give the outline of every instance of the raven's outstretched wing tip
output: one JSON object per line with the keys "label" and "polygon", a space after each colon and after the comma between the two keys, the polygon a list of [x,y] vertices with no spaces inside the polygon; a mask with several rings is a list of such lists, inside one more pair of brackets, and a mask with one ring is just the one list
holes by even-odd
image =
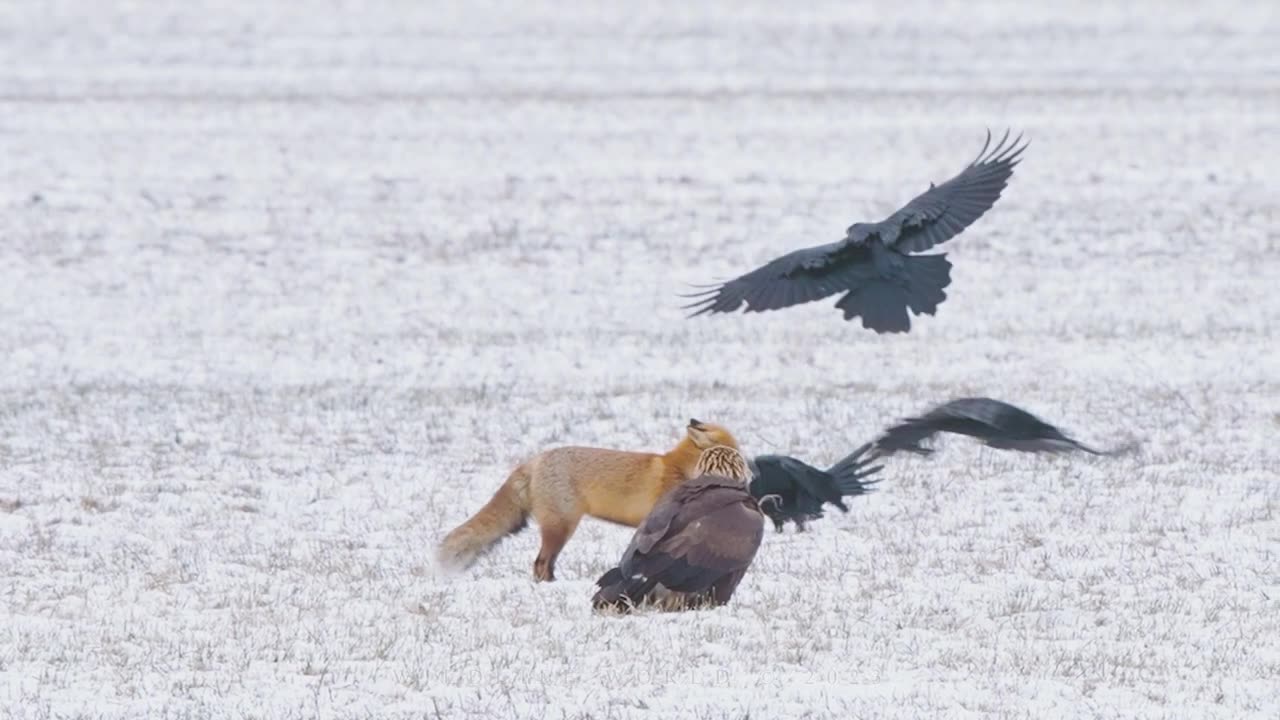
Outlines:
{"label": "raven's outstretched wing tip", "polygon": [[689,298],[705,298],[708,296],[717,294],[720,288],[709,288],[711,289],[702,290],[692,293],[675,293],[676,297]]}

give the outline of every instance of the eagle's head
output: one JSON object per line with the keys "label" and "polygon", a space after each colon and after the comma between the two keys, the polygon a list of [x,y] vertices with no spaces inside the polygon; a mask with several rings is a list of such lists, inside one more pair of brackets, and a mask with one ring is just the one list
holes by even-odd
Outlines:
{"label": "eagle's head", "polygon": [[695,470],[694,477],[706,474],[717,475],[747,483],[751,478],[751,474],[746,460],[738,450],[732,447],[721,445],[717,445],[704,450],[699,457]]}

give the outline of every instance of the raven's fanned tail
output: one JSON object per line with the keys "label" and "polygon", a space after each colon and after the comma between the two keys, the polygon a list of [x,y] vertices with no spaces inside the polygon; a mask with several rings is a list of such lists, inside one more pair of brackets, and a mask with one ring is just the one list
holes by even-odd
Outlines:
{"label": "raven's fanned tail", "polygon": [[899,277],[878,277],[844,295],[835,305],[843,311],[846,321],[861,315],[863,326],[879,333],[904,333],[909,331],[911,326],[908,309],[915,314],[935,314],[938,306],[946,297],[944,290],[950,283],[951,264],[944,254],[906,256],[901,258]]}
{"label": "raven's fanned tail", "polygon": [[842,496],[859,495],[865,494],[875,489],[869,486],[879,483],[881,479],[867,480],[863,479],[880,472],[884,466],[878,465],[866,467],[875,459],[874,455],[864,459],[863,457],[872,446],[872,443],[865,443],[847,456],[831,466],[827,472],[834,478],[836,485]]}

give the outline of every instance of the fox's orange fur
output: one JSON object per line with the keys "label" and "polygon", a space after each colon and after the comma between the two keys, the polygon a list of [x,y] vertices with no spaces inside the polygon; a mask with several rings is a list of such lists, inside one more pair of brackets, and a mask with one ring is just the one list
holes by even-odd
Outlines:
{"label": "fox's orange fur", "polygon": [[531,515],[541,530],[541,547],[534,564],[534,577],[542,582],[554,580],[555,560],[585,515],[636,528],[668,489],[696,475],[695,468],[704,449],[721,444],[737,449],[736,440],[728,430],[718,425],[691,420],[681,441],[672,450],[664,454],[572,446],[549,449],[518,465],[484,508],[443,538],[437,553],[440,563],[447,567],[459,568],[469,566],[476,558],[506,536],[524,528]]}

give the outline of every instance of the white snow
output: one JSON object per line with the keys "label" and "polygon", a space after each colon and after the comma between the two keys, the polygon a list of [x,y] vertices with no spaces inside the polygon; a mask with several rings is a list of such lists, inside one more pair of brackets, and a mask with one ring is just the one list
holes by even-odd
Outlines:
{"label": "white snow", "polygon": [[[1270,3],[1144,2],[1076,7],[994,2],[597,4],[95,3],[12,3],[0,16],[0,692],[2,718],[563,718],[1280,717],[1280,164],[1280,16]],[[701,613],[599,618],[588,609],[594,579],[619,558],[631,531],[587,520],[565,550],[554,585],[531,582],[536,530],[509,539],[466,574],[439,575],[430,562],[437,539],[481,505],[520,459],[557,443],[664,450],[690,417],[728,424],[748,453],[785,452],[817,464],[831,463],[896,419],[971,393],[1012,400],[1096,446],[1142,438],[1138,454],[1114,459],[1018,456],[947,437],[933,459],[892,458],[879,492],[794,534],[769,534],[730,607]],[[944,249],[955,266],[946,302],[905,336],[877,336],[841,319],[831,300],[774,314],[684,319],[675,292],[747,270],[787,249],[839,239],[850,222],[875,220],[973,158],[987,128],[1024,130],[1032,143],[999,205]]]}

